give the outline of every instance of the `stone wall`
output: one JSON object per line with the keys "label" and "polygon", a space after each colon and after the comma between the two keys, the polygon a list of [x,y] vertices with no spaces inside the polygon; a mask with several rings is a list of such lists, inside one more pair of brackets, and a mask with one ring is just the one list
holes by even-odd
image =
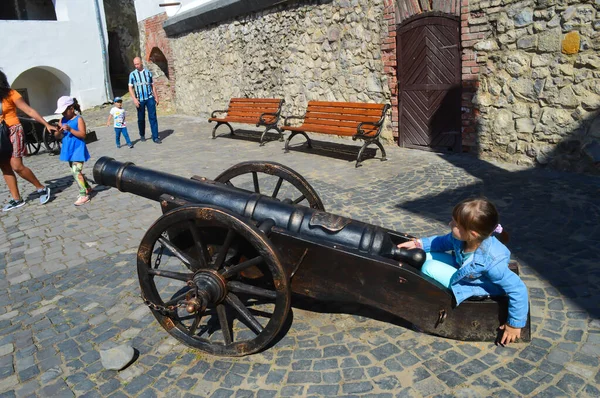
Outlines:
{"label": "stone wall", "polygon": [[475,150],[483,157],[490,157],[521,164],[550,164],[553,168],[600,172],[600,0],[577,1],[537,0],[514,1],[506,0],[469,0],[469,12],[464,19],[469,27],[481,26],[484,37],[472,44],[473,59],[481,66],[477,91],[473,99],[476,115]]}
{"label": "stone wall", "polygon": [[[384,17],[384,0],[335,0],[326,4],[315,2],[294,2],[261,12],[248,15],[171,39],[174,67],[177,78],[175,85],[177,110],[184,113],[208,117],[212,110],[225,108],[230,97],[284,97],[284,114],[302,114],[309,100],[391,103],[390,92],[382,58],[382,43],[388,36],[388,25]],[[388,139],[393,138],[390,117],[382,135]]]}

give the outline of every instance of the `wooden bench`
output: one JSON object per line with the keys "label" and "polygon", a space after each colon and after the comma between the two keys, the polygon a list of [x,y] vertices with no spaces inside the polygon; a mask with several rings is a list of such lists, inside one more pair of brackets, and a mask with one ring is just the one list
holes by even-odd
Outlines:
{"label": "wooden bench", "polygon": [[[208,121],[217,123],[212,132],[213,139],[216,138],[215,133],[218,127],[223,124],[227,125],[230,129],[232,135],[234,135],[234,130],[229,122],[238,123],[252,124],[258,127],[263,126],[267,129],[262,133],[260,140],[260,146],[264,145],[264,139],[268,131],[272,129],[277,131],[280,136],[280,141],[283,141],[283,132],[277,125],[279,121],[281,109],[284,102],[284,99],[264,99],[242,98],[231,98],[227,110],[217,110],[213,111]],[[224,117],[216,117],[216,113],[225,113]]]}
{"label": "wooden bench", "polygon": [[[364,143],[358,154],[355,167],[360,165],[360,159],[366,147],[371,144],[375,144],[382,152],[382,161],[386,160],[386,153],[379,139],[386,113],[391,106],[384,104],[309,101],[306,114],[302,116],[293,116],[285,117],[282,129],[292,132],[285,142],[285,152],[289,152],[289,142],[296,134],[305,135],[309,148],[312,147],[311,141],[306,132],[344,136],[352,136],[353,140],[362,139]],[[289,125],[290,119],[303,119],[303,124],[296,127]]]}

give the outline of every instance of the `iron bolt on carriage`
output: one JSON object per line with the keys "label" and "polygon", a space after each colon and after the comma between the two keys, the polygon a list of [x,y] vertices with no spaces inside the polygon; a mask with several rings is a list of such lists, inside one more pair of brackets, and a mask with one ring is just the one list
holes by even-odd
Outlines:
{"label": "iron bolt on carriage", "polygon": [[[280,332],[290,310],[292,294],[325,301],[358,303],[377,308],[410,322],[423,332],[461,340],[494,341],[497,337],[497,328],[507,317],[507,302],[504,296],[478,301],[466,301],[456,308],[451,292],[419,271],[425,259],[424,251],[397,249],[397,245],[413,236],[325,212],[323,204],[312,186],[299,174],[284,165],[268,162],[245,162],[228,169],[213,180],[200,177],[185,178],[102,157],[95,164],[93,172],[96,183],[112,187],[160,202],[164,214],[147,230],[137,252],[137,269],[143,299],[163,328],[175,338],[187,345],[215,355],[240,356],[254,353],[266,347]],[[529,323],[522,331],[522,340],[530,340]],[[262,182],[264,176],[270,177],[269,186]]]}

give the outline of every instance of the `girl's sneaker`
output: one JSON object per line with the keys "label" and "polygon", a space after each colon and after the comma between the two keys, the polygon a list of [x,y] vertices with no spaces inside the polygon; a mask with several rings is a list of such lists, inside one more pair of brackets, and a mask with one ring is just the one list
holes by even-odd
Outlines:
{"label": "girl's sneaker", "polygon": [[77,200],[74,204],[76,206],[80,206],[85,204],[89,202],[90,202],[89,196],[79,196]]}
{"label": "girl's sneaker", "polygon": [[25,205],[25,201],[22,199],[16,200],[12,199],[8,202],[9,203],[2,208],[3,212],[7,212],[11,210],[15,209],[24,205]]}

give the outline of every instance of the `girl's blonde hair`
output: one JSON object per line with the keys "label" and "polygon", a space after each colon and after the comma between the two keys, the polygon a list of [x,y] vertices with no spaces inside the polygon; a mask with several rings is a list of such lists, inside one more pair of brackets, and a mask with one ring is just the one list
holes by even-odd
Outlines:
{"label": "girl's blonde hair", "polygon": [[[470,198],[462,201],[455,206],[453,210],[452,216],[456,223],[468,231],[476,232],[482,241],[493,234],[499,222],[499,215],[494,204],[485,198]],[[504,243],[508,242],[508,234],[503,230],[497,238]]]}

